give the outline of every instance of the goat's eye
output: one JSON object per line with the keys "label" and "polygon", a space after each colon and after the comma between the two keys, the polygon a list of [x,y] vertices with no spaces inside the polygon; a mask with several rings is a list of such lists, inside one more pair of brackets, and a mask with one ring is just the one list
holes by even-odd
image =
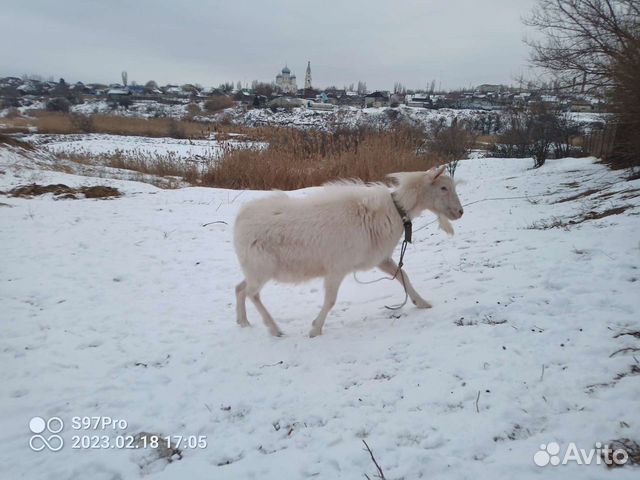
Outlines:
{"label": "goat's eye", "polygon": [[446,186],[442,186],[441,189],[442,191],[446,191],[448,190]]}

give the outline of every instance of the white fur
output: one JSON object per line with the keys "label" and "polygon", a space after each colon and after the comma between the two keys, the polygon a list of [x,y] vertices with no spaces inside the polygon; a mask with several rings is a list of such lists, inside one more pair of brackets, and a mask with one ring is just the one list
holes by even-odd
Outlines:
{"label": "white fur", "polygon": [[[325,284],[325,302],[310,331],[312,337],[321,334],[326,316],[335,303],[339,286],[345,276],[354,271],[368,270],[377,267],[391,275],[396,273],[397,267],[391,256],[404,231],[402,220],[395,207],[389,189],[383,184],[365,184],[358,182],[341,181],[324,186],[321,191],[302,198],[292,198],[281,192],[248,203],[239,211],[235,224],[233,244],[246,280],[236,286],[237,304],[237,322],[242,326],[248,326],[245,303],[247,295],[252,300],[272,334],[278,336],[282,333],[260,300],[259,290],[270,280],[294,283],[322,277]],[[425,172],[405,172],[389,175],[399,183],[394,195],[412,219],[428,208],[438,214],[441,228],[452,235],[453,230],[447,218],[457,219],[463,214],[452,179],[442,174],[444,167]],[[413,288],[404,271],[396,277],[404,284],[411,299],[418,307],[427,308],[431,307]]]}

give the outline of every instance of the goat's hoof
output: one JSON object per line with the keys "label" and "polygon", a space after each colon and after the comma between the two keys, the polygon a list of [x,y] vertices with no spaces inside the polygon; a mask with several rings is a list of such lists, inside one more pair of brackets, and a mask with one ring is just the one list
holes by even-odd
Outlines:
{"label": "goat's hoof", "polygon": [[237,322],[240,327],[243,328],[249,327],[252,325],[247,321],[249,320],[242,320],[244,321],[238,320]]}
{"label": "goat's hoof", "polygon": [[311,338],[313,338],[322,334],[322,332],[320,329],[316,329],[314,328],[310,331],[309,336]]}
{"label": "goat's hoof", "polygon": [[276,330],[270,330],[271,335],[275,337],[281,337],[284,335],[282,331],[278,329],[274,329]]}
{"label": "goat's hoof", "polygon": [[432,308],[432,305],[428,302],[426,300],[420,299],[418,300],[412,300],[413,303],[417,308],[424,309]]}

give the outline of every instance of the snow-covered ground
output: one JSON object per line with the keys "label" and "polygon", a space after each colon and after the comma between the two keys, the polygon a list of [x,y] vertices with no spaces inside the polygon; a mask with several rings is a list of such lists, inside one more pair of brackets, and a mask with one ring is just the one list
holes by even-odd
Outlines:
{"label": "snow-covered ground", "polygon": [[[128,107],[118,106],[114,107],[112,102],[105,99],[87,100],[82,104],[72,105],[70,111],[76,113],[87,115],[98,114],[109,114],[125,116],[149,118],[160,117],[167,117],[182,118],[187,112],[188,101],[173,103],[163,103],[153,100],[139,100],[131,103]],[[23,115],[29,115],[30,112],[36,110],[46,110],[47,99],[35,99],[26,105],[17,108],[18,112]],[[4,117],[13,109],[8,108],[0,110],[0,118]]]}
{"label": "snow-covered ground", "polygon": [[[579,449],[620,437],[640,439],[638,355],[619,349],[640,347],[640,339],[620,333],[640,330],[638,284],[640,276],[639,180],[630,182],[588,159],[553,160],[534,172],[529,160],[477,159],[461,162],[456,176],[467,180],[458,190],[466,210],[452,239],[437,229],[430,214],[415,222],[414,240],[404,260],[415,287],[435,306],[429,310],[386,310],[405,296],[397,283],[385,281],[363,286],[348,278],[321,337],[310,339],[306,335],[321,303],[321,283],[267,286],[261,295],[287,336],[272,339],[252,309],[249,313],[252,329],[240,329],[235,322],[234,286],[241,278],[231,243],[233,218],[242,203],[265,193],[199,188],[163,190],[141,183],[74,176],[16,163],[15,154],[0,149],[0,190],[31,182],[117,186],[125,196],[111,200],[55,200],[49,196],[30,199],[0,197],[2,264],[0,271],[2,420],[0,460],[4,478],[49,479],[357,479],[377,472],[361,440],[368,442],[387,479],[638,478],[639,466],[607,470],[603,465],[536,466],[532,459],[542,444],[575,442]],[[183,457],[170,463],[150,449],[73,449],[75,435],[106,435],[109,440],[145,431],[165,435],[206,436],[206,448],[181,447]],[[59,417],[65,422],[63,450],[34,452],[29,449],[29,419]],[[74,416],[106,416],[127,421],[126,429],[74,431]],[[626,212],[576,224],[566,222],[626,204]],[[599,191],[575,200],[553,203],[589,189]],[[361,281],[379,278],[379,272],[360,273]],[[562,222],[566,227],[541,229]]]}
{"label": "snow-covered ground", "polygon": [[[498,110],[492,111],[473,109],[430,109],[401,105],[397,107],[360,108],[349,106],[336,106],[333,110],[327,111],[315,110],[307,108],[279,109],[273,110],[269,108],[251,109],[241,106],[226,109],[215,114],[194,115],[193,119],[202,122],[218,122],[224,119],[243,126],[257,126],[274,125],[301,128],[310,128],[331,131],[337,128],[352,128],[363,126],[386,128],[398,122],[402,122],[424,128],[429,127],[432,122],[444,122],[449,125],[454,118],[468,123],[479,133],[493,133],[507,127],[508,122],[504,120],[506,113]],[[131,106],[114,108],[105,100],[95,100],[70,107],[72,112],[88,115],[95,114],[107,114],[146,118],[163,117],[183,118],[187,113],[187,103],[171,105],[152,101],[134,101]],[[604,113],[576,112],[566,114],[570,120],[584,129],[603,124],[608,115]],[[17,109],[22,115],[29,115],[30,110],[45,109],[45,102],[35,102],[31,105]],[[0,119],[8,114],[9,109],[0,110]],[[203,108],[203,101],[196,104]]]}
{"label": "snow-covered ground", "polygon": [[114,114],[126,116],[132,116],[148,118],[161,117],[169,117],[180,118],[186,114],[188,101],[181,103],[162,103],[152,100],[139,100],[132,102],[130,106],[126,107],[119,106],[115,108],[112,106],[112,102],[105,100],[97,100],[75,105],[71,107],[71,112],[88,115],[95,114]]}
{"label": "snow-covered ground", "polygon": [[70,134],[64,135],[32,134],[21,138],[52,153],[80,154],[92,156],[119,153],[129,157],[141,156],[146,157],[152,156],[169,157],[176,160],[195,159],[214,159],[221,155],[224,148],[234,148],[247,147],[260,148],[265,145],[258,142],[244,142],[240,140],[234,140],[218,141],[214,138],[203,140],[193,139],[179,139],[164,137],[159,138],[103,134]]}
{"label": "snow-covered ground", "polygon": [[305,108],[281,109],[274,111],[270,109],[234,110],[227,112],[237,124],[252,126],[272,125],[291,126],[298,128],[309,128],[325,130],[332,130],[339,127],[352,128],[363,126],[386,128],[398,122],[402,122],[416,126],[427,128],[433,122],[443,122],[450,125],[454,118],[471,122],[488,124],[495,123],[498,116],[505,115],[501,112],[466,109],[428,109],[401,105],[395,108],[385,107],[367,108],[345,107],[337,107],[331,111],[319,111]]}

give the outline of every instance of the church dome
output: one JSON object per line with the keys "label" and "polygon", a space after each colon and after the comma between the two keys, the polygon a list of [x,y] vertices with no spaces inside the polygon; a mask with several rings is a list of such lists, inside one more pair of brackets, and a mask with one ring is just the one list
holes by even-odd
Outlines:
{"label": "church dome", "polygon": [[290,74],[290,70],[286,65],[282,70],[282,74]]}

